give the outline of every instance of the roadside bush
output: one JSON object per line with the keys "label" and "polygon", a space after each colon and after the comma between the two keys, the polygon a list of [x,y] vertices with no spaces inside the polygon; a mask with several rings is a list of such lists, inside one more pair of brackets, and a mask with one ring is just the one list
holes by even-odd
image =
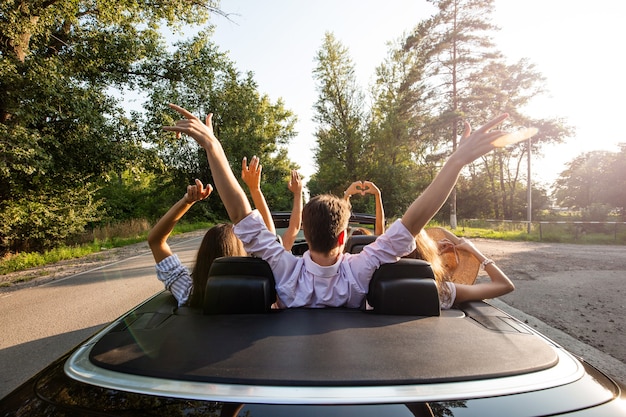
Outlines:
{"label": "roadside bush", "polygon": [[35,251],[41,251],[55,247],[66,241],[69,237],[77,235],[83,232],[87,224],[98,220],[101,203],[93,199],[94,191],[90,184],[85,184],[79,189],[70,189],[57,192],[41,193],[6,202],[0,210],[0,256],[10,252]]}

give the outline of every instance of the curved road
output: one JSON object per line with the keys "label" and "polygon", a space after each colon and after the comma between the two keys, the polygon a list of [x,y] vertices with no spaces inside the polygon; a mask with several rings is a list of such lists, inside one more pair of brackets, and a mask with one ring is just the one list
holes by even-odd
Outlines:
{"label": "curved road", "polygon": [[[495,259],[516,284],[516,291],[498,300],[493,300],[493,304],[540,331],[575,354],[584,357],[587,361],[621,380],[626,382],[626,367],[623,356],[626,335],[623,315],[624,297],[626,290],[626,246],[591,246],[493,241],[478,239],[476,244],[486,255]],[[139,254],[87,271],[41,285],[0,294],[0,398],[48,364],[136,305],[162,289],[162,285],[155,277],[153,259],[146,246]],[[184,264],[191,265],[202,236],[195,234],[193,238],[178,239],[172,246]]]}

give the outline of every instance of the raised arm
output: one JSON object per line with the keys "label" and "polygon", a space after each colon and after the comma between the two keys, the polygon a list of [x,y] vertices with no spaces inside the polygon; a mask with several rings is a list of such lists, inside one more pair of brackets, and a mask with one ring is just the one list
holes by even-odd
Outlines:
{"label": "raised arm", "polygon": [[494,149],[493,141],[507,132],[497,130],[488,132],[507,118],[509,114],[502,114],[487,123],[472,133],[470,125],[466,122],[464,132],[457,150],[449,157],[438,174],[433,181],[426,189],[409,207],[402,218],[402,222],[413,235],[417,235],[420,231],[437,212],[445,202],[453,188],[463,167],[483,155]]}
{"label": "raised arm", "polygon": [[164,126],[163,130],[186,134],[193,138],[206,152],[209,165],[213,174],[214,182],[231,220],[235,225],[251,212],[251,207],[247,197],[237,180],[229,164],[221,144],[215,136],[213,131],[212,122],[212,114],[207,115],[205,123],[183,108],[170,103],[170,107],[186,118],[178,121],[175,126]]}
{"label": "raised arm", "polygon": [[286,250],[290,251],[295,241],[301,226],[302,218],[302,183],[298,173],[296,170],[292,170],[290,180],[288,184],[288,188],[294,195],[293,205],[288,227],[282,238],[283,246]]}
{"label": "raised arm", "polygon": [[468,251],[474,255],[481,263],[490,278],[490,282],[477,283],[473,285],[458,284],[454,284],[456,288],[456,296],[455,303],[461,303],[467,301],[474,301],[499,297],[514,290],[515,286],[505,273],[491,260],[482,254],[471,241],[462,238],[459,243],[454,246],[458,249]]}
{"label": "raised arm", "polygon": [[276,233],[275,226],[270,211],[260,187],[260,181],[262,169],[259,158],[257,156],[253,156],[248,167],[247,163],[247,159],[245,156],[242,161],[242,171],[241,175],[244,182],[248,187],[250,191],[252,199],[256,209],[260,212],[266,226],[272,233]]}
{"label": "raised arm", "polygon": [[363,185],[362,181],[356,181],[351,184],[350,185],[344,192],[343,198],[348,201],[349,201],[350,197],[355,194],[362,194],[362,189]]}
{"label": "raised arm", "polygon": [[368,181],[363,181],[363,187],[364,193],[374,195],[375,199],[375,213],[376,217],[375,230],[375,234],[379,235],[385,232],[385,216],[383,207],[382,202],[382,198],[380,189],[372,182]]}
{"label": "raised arm", "polygon": [[148,243],[156,263],[160,262],[173,254],[167,242],[167,240],[176,224],[195,202],[207,198],[211,193],[213,189],[209,183],[205,188],[200,180],[196,179],[194,185],[188,185],[186,194],[176,203],[167,212],[157,223],[151,230],[148,236]]}

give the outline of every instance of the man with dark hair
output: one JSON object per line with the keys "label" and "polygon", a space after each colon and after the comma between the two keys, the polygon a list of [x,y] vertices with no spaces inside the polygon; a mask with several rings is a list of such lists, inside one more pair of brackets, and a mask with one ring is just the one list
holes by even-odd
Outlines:
{"label": "man with dark hair", "polygon": [[220,142],[213,133],[211,113],[206,118],[205,123],[181,107],[171,104],[170,107],[185,117],[173,126],[164,127],[165,130],[189,135],[204,149],[215,180],[215,185],[223,201],[231,220],[235,225],[235,233],[243,243],[248,254],[267,260],[275,277],[279,307],[342,307],[359,308],[364,302],[372,275],[381,264],[394,262],[416,249],[415,237],[443,205],[456,182],[461,169],[467,164],[495,148],[493,141],[507,133],[502,131],[489,131],[505,119],[507,114],[500,115],[472,133],[469,124],[465,123],[465,130],[457,150],[451,155],[429,187],[412,203],[401,219],[395,222],[371,244],[366,246],[360,254],[344,254],[350,210],[349,202],[331,195],[316,196],[304,206],[302,215],[304,234],[310,249],[300,258],[285,250],[272,232],[268,231],[259,212],[252,209],[243,190],[234,176]]}
{"label": "man with dark hair", "polygon": [[340,239],[344,244],[347,237],[345,233],[350,218],[351,212],[350,204],[344,200],[328,194],[324,194],[313,197],[303,208],[303,216],[302,220],[305,238],[308,243],[311,250],[322,253],[331,253],[336,246],[336,244]]}

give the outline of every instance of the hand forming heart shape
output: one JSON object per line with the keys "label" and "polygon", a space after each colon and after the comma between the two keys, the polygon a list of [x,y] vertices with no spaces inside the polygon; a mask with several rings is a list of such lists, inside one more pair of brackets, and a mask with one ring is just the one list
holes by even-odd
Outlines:
{"label": "hand forming heart shape", "polygon": [[367,194],[367,191],[369,191],[370,187],[369,185],[364,185],[362,181],[361,180],[361,185],[357,185],[355,189],[359,190],[361,195],[363,195]]}

